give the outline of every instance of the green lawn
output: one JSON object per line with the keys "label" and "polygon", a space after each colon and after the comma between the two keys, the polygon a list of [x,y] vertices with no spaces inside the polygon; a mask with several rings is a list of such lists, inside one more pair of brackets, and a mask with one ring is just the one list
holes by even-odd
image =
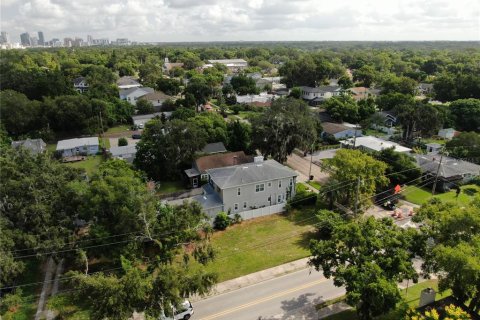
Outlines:
{"label": "green lawn", "polygon": [[207,265],[207,269],[218,273],[220,282],[276,266],[309,256],[310,252],[308,248],[309,241],[312,236],[313,225],[314,221],[314,208],[306,208],[299,210],[293,210],[287,215],[273,215],[246,221],[228,228],[224,231],[214,233],[211,240],[217,254],[215,261]]}
{"label": "green lawn", "polygon": [[47,148],[46,146],[47,151],[53,154],[56,150],[57,143],[56,145],[56,143],[54,144],[47,144]]}
{"label": "green lawn", "polygon": [[100,145],[101,143],[101,147],[103,147],[107,149],[111,148],[110,147],[110,139],[108,138],[101,138]]}
{"label": "green lawn", "polygon": [[119,125],[108,129],[105,133],[107,134],[120,133],[130,131],[131,125]]}
{"label": "green lawn", "polygon": [[160,182],[156,185],[160,186],[157,189],[157,190],[159,194],[163,194],[172,193],[178,191],[185,190],[186,188],[185,184],[181,181],[162,181],[164,182]]}
{"label": "green lawn", "polygon": [[86,174],[90,176],[98,169],[99,165],[103,162],[103,156],[99,155],[94,155],[96,156],[89,156],[88,155],[87,160],[75,162],[68,163],[64,164],[75,168],[80,168],[84,169],[88,173]]}
{"label": "green lawn", "polygon": [[[473,185],[466,185],[461,187],[462,192],[460,194],[458,198],[456,198],[456,190],[452,190],[448,192],[435,194],[435,196],[443,201],[451,201],[456,202],[460,204],[466,204],[473,200],[474,196],[480,194],[480,187],[472,184]],[[419,188],[415,186],[412,186],[407,189],[404,196],[407,201],[420,205],[428,201],[432,197],[431,193],[431,189]]]}
{"label": "green lawn", "polygon": [[[430,287],[435,288],[433,289],[438,290],[438,280],[429,280],[409,287],[408,290],[401,290],[401,294],[407,304],[410,308],[414,308],[418,307],[420,292],[424,289]],[[354,309],[350,309],[331,316],[323,319],[327,320],[357,320],[358,318]],[[375,318],[378,320],[395,320],[402,319],[402,317],[400,308],[396,308],[398,309],[392,311],[385,315]],[[451,291],[447,291],[442,294],[437,293],[436,300],[438,300],[450,295]]]}
{"label": "green lawn", "polygon": [[363,130],[363,134],[369,136],[379,137],[383,137],[387,135],[386,133],[378,130],[372,129],[366,129],[368,130]]}
{"label": "green lawn", "polygon": [[319,182],[315,181],[308,181],[307,183],[314,188],[318,190],[320,190],[321,186]]}

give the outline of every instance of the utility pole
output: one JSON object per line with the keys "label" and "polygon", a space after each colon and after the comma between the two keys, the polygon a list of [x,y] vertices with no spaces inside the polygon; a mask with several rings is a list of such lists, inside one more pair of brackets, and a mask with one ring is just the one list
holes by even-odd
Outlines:
{"label": "utility pole", "polygon": [[439,162],[436,173],[434,183],[432,189],[432,197],[435,193],[436,185],[437,184],[439,171],[442,163],[444,152],[444,148],[442,148],[441,153],[440,161]]}
{"label": "utility pole", "polygon": [[312,144],[311,151],[311,156],[309,170],[308,180],[310,181],[311,179],[311,173],[313,158],[313,150],[314,144]]}
{"label": "utility pole", "polygon": [[356,193],[355,196],[355,203],[354,212],[355,216],[357,215],[358,205],[359,192],[360,184],[361,181],[359,176],[357,179]]}
{"label": "utility pole", "polygon": [[356,123],[355,128],[353,142],[353,149],[355,149],[356,145],[356,140],[357,130],[357,126],[358,126]]}
{"label": "utility pole", "polygon": [[[99,113],[99,117],[101,129],[101,139],[102,139],[104,135],[103,123],[102,114],[100,110]],[[102,142],[104,141],[102,140],[101,140]]]}

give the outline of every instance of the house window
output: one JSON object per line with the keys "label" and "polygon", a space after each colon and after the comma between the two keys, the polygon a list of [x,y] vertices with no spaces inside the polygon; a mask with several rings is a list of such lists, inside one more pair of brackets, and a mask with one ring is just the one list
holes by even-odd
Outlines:
{"label": "house window", "polygon": [[208,174],[202,174],[201,176],[201,180],[208,180]]}
{"label": "house window", "polygon": [[246,209],[247,207],[247,202],[245,202],[247,201],[243,202],[243,209]]}
{"label": "house window", "polygon": [[257,184],[256,187],[256,192],[263,192],[265,188],[265,184]]}
{"label": "house window", "polygon": [[279,196],[278,194],[277,203],[281,203],[282,201],[282,195],[280,194]]}
{"label": "house window", "polygon": [[271,182],[268,182],[268,187],[271,187],[272,183],[271,185]]}
{"label": "house window", "polygon": [[289,183],[290,187],[293,187],[293,178],[290,178],[290,182]]}
{"label": "house window", "polygon": [[241,194],[241,188],[237,188],[237,196],[240,196]]}
{"label": "house window", "polygon": [[234,206],[234,210],[237,211],[238,211],[239,206],[238,203],[235,203]]}
{"label": "house window", "polygon": [[282,182],[280,179],[278,183],[278,188],[281,188],[282,186]]}

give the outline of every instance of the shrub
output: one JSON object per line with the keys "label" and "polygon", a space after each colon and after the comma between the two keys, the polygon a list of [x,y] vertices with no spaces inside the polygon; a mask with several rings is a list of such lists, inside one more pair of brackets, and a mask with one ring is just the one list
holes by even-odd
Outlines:
{"label": "shrub", "polygon": [[118,146],[127,146],[128,144],[128,140],[124,137],[122,137],[118,139]]}
{"label": "shrub", "polygon": [[243,220],[243,219],[239,213],[235,213],[235,214],[232,220],[232,224],[238,224],[242,222]]}
{"label": "shrub", "polygon": [[221,212],[215,217],[213,225],[216,230],[224,230],[231,224],[231,220],[227,214],[228,213],[222,212]]}

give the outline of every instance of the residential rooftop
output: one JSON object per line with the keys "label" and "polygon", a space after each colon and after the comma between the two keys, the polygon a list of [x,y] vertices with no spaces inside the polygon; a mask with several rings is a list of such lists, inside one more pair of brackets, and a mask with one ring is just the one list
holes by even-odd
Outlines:
{"label": "residential rooftop", "polygon": [[233,166],[207,170],[211,180],[219,187],[223,189],[260,182],[292,177],[296,177],[297,173],[291,169],[281,164],[274,160],[268,160],[261,162],[256,162]]}
{"label": "residential rooftop", "polygon": [[[398,152],[407,153],[412,151],[411,149],[400,145],[394,142],[385,140],[371,136],[364,136],[355,138],[355,147],[364,147],[371,150],[377,151],[381,151],[385,149],[394,148],[394,150]],[[354,140],[353,138],[341,142],[345,145],[353,146]]]}
{"label": "residential rooftop", "polygon": [[58,141],[57,145],[56,150],[64,150],[71,149],[79,147],[88,146],[92,146],[99,145],[99,141],[98,137],[87,137],[83,138],[78,138],[63,140]]}

